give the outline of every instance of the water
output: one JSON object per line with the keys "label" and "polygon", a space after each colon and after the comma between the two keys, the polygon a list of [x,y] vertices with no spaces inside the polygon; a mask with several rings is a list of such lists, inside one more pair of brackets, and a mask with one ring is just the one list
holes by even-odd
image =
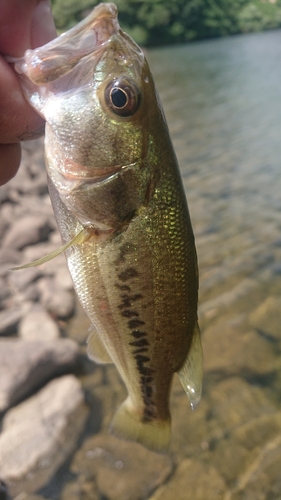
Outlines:
{"label": "water", "polygon": [[[281,31],[274,31],[148,51],[147,55],[162,99],[185,184],[197,245],[200,276],[200,306],[199,313],[205,356],[205,374],[203,398],[197,410],[192,413],[178,381],[174,383],[171,406],[173,422],[171,453],[173,465],[154,457],[154,464],[138,445],[124,445],[112,440],[108,445],[106,430],[114,410],[125,397],[125,391],[113,367],[95,368],[85,360],[80,374],[92,412],[92,419],[79,451],[69,465],[71,473],[63,471],[56,481],[59,485],[62,475],[69,483],[59,487],[59,495],[49,488],[42,491],[44,498],[132,500],[142,499],[181,500],[280,500],[281,496],[281,177],[281,85]],[[80,331],[86,332],[84,315],[80,313],[70,327],[70,336],[81,340]]]}

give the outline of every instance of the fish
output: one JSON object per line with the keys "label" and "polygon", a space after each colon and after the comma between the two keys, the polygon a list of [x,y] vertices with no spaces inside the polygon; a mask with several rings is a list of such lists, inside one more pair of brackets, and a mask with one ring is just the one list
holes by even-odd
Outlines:
{"label": "fish", "polygon": [[173,375],[177,373],[193,409],[200,402],[202,388],[202,349],[197,316],[198,298],[198,270],[195,242],[183,183],[164,114],[147,61],[142,50],[119,26],[117,8],[113,3],[101,3],[80,23],[44,46],[26,52],[24,57],[13,61],[27,100],[46,120],[45,141],[45,155],[49,190],[55,216],[63,243],[60,249],[30,265],[38,265],[64,251],[77,295],[92,324],[88,342],[88,356],[97,363],[114,363],[128,391],[128,396],[113,416],[110,431],[117,436],[138,442],[150,449],[161,452],[168,449],[171,436],[170,394]]}

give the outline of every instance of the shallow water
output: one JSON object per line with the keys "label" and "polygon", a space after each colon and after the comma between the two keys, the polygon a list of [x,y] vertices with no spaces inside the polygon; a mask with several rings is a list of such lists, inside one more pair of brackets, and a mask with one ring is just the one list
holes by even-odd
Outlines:
{"label": "shallow water", "polygon": [[[176,379],[174,384],[171,407],[173,422],[173,432],[171,449],[172,465],[164,461],[154,467],[152,477],[148,468],[150,452],[144,455],[141,447],[133,444],[128,447],[106,436],[107,428],[114,411],[125,396],[125,390],[114,368],[95,367],[82,356],[80,376],[92,414],[76,455],[41,494],[48,499],[159,500],[209,500],[213,499],[250,500],[281,500],[281,256],[281,85],[281,30],[267,33],[240,36],[151,51],[147,54],[164,107],[183,176],[197,244],[200,276],[200,306],[199,313],[205,357],[205,376],[202,402],[195,412],[190,411],[186,397]],[[69,335],[80,342],[82,351],[87,332],[88,322],[81,310],[70,324]]]}

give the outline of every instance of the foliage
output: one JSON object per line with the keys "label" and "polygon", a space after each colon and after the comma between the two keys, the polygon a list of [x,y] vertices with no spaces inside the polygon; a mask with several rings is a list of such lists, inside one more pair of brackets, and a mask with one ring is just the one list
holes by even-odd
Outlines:
{"label": "foliage", "polygon": [[[281,0],[272,3],[268,0],[115,0],[119,13],[119,18],[122,28],[126,31],[141,45],[161,45],[219,36],[224,36],[241,32],[248,32],[281,27]],[[60,32],[64,31],[78,22],[100,1],[96,0],[52,0],[53,11],[57,27]]]}

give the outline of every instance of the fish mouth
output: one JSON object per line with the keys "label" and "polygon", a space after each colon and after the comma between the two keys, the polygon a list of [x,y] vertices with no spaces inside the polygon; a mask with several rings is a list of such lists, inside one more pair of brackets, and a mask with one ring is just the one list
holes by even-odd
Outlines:
{"label": "fish mouth", "polygon": [[45,45],[33,50],[27,50],[23,58],[7,58],[9,62],[14,62],[16,71],[20,74],[26,75],[33,84],[38,85],[45,85],[56,80],[61,77],[68,74],[80,61],[80,60],[94,52],[98,52],[105,47],[110,40],[112,34],[118,32],[120,28],[117,17],[117,7],[112,3],[101,3],[82,21],[76,26]]}

